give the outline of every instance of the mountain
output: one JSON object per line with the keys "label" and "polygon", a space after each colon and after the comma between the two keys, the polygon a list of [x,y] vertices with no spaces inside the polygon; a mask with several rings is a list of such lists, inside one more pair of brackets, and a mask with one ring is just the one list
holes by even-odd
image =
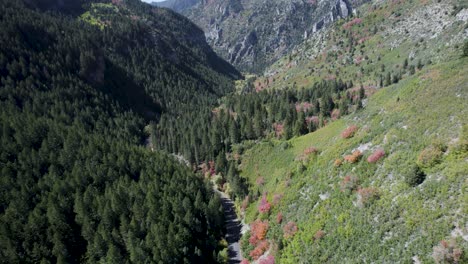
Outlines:
{"label": "mountain", "polygon": [[152,151],[143,145],[148,135],[148,122],[189,111],[199,104],[208,105],[234,89],[233,80],[240,77],[238,72],[214,53],[206,42],[202,31],[187,19],[169,10],[157,8],[135,1],[7,1],[0,2],[0,172],[0,257],[2,263],[94,263],[145,262],[179,263],[186,262],[217,263],[218,253],[225,249],[220,242],[224,233],[221,202],[208,181],[164,151]]}
{"label": "mountain", "polygon": [[297,45],[325,26],[338,19],[353,16],[353,10],[363,2],[355,0],[326,0],[322,1],[286,0],[271,1],[265,0],[220,0],[218,1],[202,1],[198,4],[182,12],[201,27],[206,33],[207,39],[210,44],[220,55],[243,71],[260,73],[268,66],[287,53]]}
{"label": "mountain", "polygon": [[[296,108],[299,113],[305,112],[306,120],[320,124],[317,130],[285,140],[284,136],[277,136],[273,139],[248,143],[233,150],[232,157],[236,157],[239,173],[249,190],[243,201],[237,201],[244,221],[248,225],[241,241],[243,255],[248,261],[284,263],[464,263],[468,261],[468,202],[466,193],[468,164],[468,81],[467,5],[462,1],[377,1],[360,6],[356,11],[356,16],[341,20],[313,35],[267,69],[264,75],[250,81],[250,85],[258,93],[296,90],[304,92],[325,81],[350,84],[345,90],[333,93],[330,102],[325,93],[318,101],[298,102]],[[352,101],[359,98],[361,93],[365,95],[358,110],[342,106],[343,96]],[[320,107],[332,104],[329,116],[323,113],[311,114],[309,108]],[[281,134],[285,134],[287,123],[283,120]]]}
{"label": "mountain", "polygon": [[[287,1],[233,0],[202,1],[182,11],[200,25],[169,9],[151,6],[136,0],[3,0],[0,5],[0,263],[237,263],[241,252],[242,263],[468,263],[468,201],[466,196],[468,163],[468,40],[468,7],[464,0]],[[230,63],[218,57],[212,46],[225,58],[231,58],[239,69],[258,73],[242,76]],[[211,29],[209,44],[201,27]]]}
{"label": "mountain", "polygon": [[201,1],[197,0],[167,0],[165,1],[157,2],[153,2],[152,5],[156,6],[169,8],[174,10],[178,12],[182,12],[194,6]]}

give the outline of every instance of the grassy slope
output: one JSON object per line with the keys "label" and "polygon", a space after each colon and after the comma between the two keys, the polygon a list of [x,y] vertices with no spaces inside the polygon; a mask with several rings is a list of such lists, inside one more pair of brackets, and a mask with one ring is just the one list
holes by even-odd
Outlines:
{"label": "grassy slope", "polygon": [[[254,185],[257,178],[261,176],[265,177],[265,185],[258,188],[261,193],[267,192],[270,202],[275,193],[284,195],[279,205],[274,206],[270,214],[270,230],[267,237],[285,245],[278,255],[282,263],[325,262],[333,263],[346,262],[410,262],[413,255],[424,261],[431,260],[432,249],[440,240],[448,238],[455,225],[466,228],[468,221],[468,169],[468,152],[456,153],[455,148],[464,143],[460,137],[463,125],[467,125],[468,108],[467,57],[425,68],[397,84],[380,90],[370,98],[364,110],[337,121],[313,133],[289,141],[290,147],[284,150],[284,143],[262,143],[249,150],[243,157],[242,174]],[[444,155],[441,163],[425,170],[428,178],[418,187],[409,187],[404,180],[409,168],[415,163],[420,152],[435,141],[440,141],[448,145],[448,150]],[[361,187],[377,187],[381,197],[364,209],[354,206],[358,195],[354,192],[348,195],[340,191],[340,182],[345,175],[357,176]],[[372,144],[358,163],[335,167],[332,163],[366,142]],[[289,221],[295,221],[300,229],[292,239],[282,239],[281,229],[275,220],[278,211],[284,215],[283,225]],[[294,160],[309,146],[316,146],[321,154],[310,159],[303,171],[299,162]],[[366,159],[378,145],[386,151],[386,158],[376,164],[369,164]],[[342,139],[340,133],[350,124],[357,124],[360,128],[356,136],[350,139]],[[256,201],[247,209],[246,218],[248,223],[258,217]],[[316,242],[311,238],[319,229],[327,233],[324,238]],[[468,253],[467,241],[459,241]],[[329,199],[321,200],[319,194],[329,195]]]}

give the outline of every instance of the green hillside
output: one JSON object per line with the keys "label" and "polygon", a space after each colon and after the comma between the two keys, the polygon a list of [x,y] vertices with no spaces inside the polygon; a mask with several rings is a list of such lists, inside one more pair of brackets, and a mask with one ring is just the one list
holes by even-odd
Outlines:
{"label": "green hillside", "polygon": [[[255,146],[242,156],[241,175],[249,180],[252,186],[252,202],[246,211],[246,222],[251,222],[258,218],[269,221],[269,230],[266,236],[281,263],[335,263],[343,261],[353,263],[366,261],[409,263],[414,256],[424,263],[433,261],[433,248],[441,241],[454,239],[458,248],[467,253],[468,215],[467,175],[468,167],[468,108],[467,57],[428,68],[398,84],[382,89],[372,96],[364,110],[335,122],[313,133],[284,142],[280,141],[266,142]],[[266,193],[268,201],[279,200],[266,215],[258,212],[258,193]],[[285,238],[283,227],[291,221],[297,225],[298,231],[290,238]],[[367,162],[368,157],[379,148],[386,152],[381,159],[374,163]],[[345,161],[345,156],[353,153],[357,149],[361,150],[363,156],[354,163]],[[348,127],[354,125],[359,128],[352,138],[344,139],[341,134]],[[244,252],[252,250],[245,239]],[[422,183],[413,181],[413,177],[422,177]],[[277,214],[282,214],[282,223],[277,222]],[[264,184],[258,185],[258,177],[264,178]],[[313,238],[322,233],[323,238]],[[317,152],[308,151],[312,146]]]}
{"label": "green hillside", "polygon": [[250,229],[242,238],[243,257],[251,261],[267,261],[267,256],[273,256],[278,263],[463,263],[468,261],[468,194],[468,97],[466,43],[466,7],[461,1],[382,1],[365,4],[357,11],[357,15],[320,32],[273,65],[251,84],[257,91],[307,88],[325,80],[351,82],[350,91],[364,89],[368,98],[363,100],[363,108],[338,120],[327,118],[327,125],[314,132],[288,140],[271,139],[248,145],[239,162],[240,176],[246,179],[249,185],[249,197],[238,201],[238,209]]}
{"label": "green hillside", "polygon": [[[425,69],[397,84],[380,90],[370,98],[364,110],[346,117],[310,134],[287,141],[275,141],[258,144],[242,155],[241,176],[246,177],[252,185],[251,203],[246,211],[246,221],[251,222],[258,218],[269,221],[269,230],[266,236],[280,263],[336,263],[341,261],[356,263],[364,261],[409,263],[414,256],[424,263],[433,261],[431,255],[440,241],[454,239],[457,247],[466,252],[468,245],[466,240],[468,216],[467,174],[468,168],[468,86],[466,80],[468,72],[466,57]],[[269,202],[274,204],[268,213],[259,213],[259,194],[266,193]],[[297,233],[288,239],[284,237],[284,225],[293,221],[297,226]],[[342,132],[352,125],[359,127],[354,136],[347,139],[342,138]],[[377,149],[382,149],[385,155],[373,164],[367,160]],[[353,159],[345,160],[346,155],[351,155],[357,149],[361,149],[362,157],[353,163]],[[248,242],[250,233],[246,233],[243,247],[247,254],[252,249]],[[263,177],[264,184],[258,184],[258,177]],[[276,222],[278,214],[282,215],[281,223]],[[415,181],[420,176],[422,183]],[[312,146],[317,151],[309,151]]]}

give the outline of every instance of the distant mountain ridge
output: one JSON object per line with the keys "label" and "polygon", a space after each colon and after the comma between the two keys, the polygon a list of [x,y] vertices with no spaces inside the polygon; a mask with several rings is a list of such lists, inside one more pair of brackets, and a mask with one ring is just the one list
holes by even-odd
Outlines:
{"label": "distant mountain ridge", "polygon": [[243,71],[255,72],[259,73],[317,31],[336,20],[353,15],[353,9],[367,0],[325,0],[321,1],[311,0],[293,0],[289,1],[281,0],[274,1],[258,0],[205,0],[201,1],[189,0],[170,0],[157,5],[172,8],[187,16],[204,30],[209,43],[221,56]]}

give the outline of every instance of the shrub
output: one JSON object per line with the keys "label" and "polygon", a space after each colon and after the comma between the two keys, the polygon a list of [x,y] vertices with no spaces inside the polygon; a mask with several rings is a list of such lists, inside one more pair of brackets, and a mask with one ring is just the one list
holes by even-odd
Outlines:
{"label": "shrub", "polygon": [[290,148],[291,146],[292,145],[288,142],[283,142],[278,146],[282,149],[280,150],[286,150]]}
{"label": "shrub", "polygon": [[326,234],[323,230],[319,230],[314,234],[313,239],[315,241],[317,241],[324,237]]}
{"label": "shrub", "polygon": [[362,153],[358,150],[354,151],[351,155],[346,155],[344,158],[345,161],[349,163],[355,163],[362,157]]}
{"label": "shrub", "polygon": [[297,223],[290,221],[283,227],[284,238],[288,239],[289,238],[294,236],[298,229],[296,224]]}
{"label": "shrub", "polygon": [[330,115],[333,121],[334,120],[335,120],[339,118],[341,114],[339,109],[334,109],[331,113]]}
{"label": "shrub", "polygon": [[379,198],[379,190],[373,187],[369,187],[367,188],[363,188],[358,190],[357,193],[358,193],[357,204],[359,207],[363,207],[371,203]]}
{"label": "shrub", "polygon": [[309,147],[304,150],[303,154],[306,155],[316,154],[318,153],[318,149],[312,146],[313,147]]}
{"label": "shrub", "polygon": [[282,213],[280,212],[279,212],[276,217],[276,220],[277,224],[281,224],[283,217]]}
{"label": "shrub", "polygon": [[249,256],[250,256],[255,260],[259,259],[269,247],[269,245],[268,241],[260,241],[254,249],[250,252]]}
{"label": "shrub", "polygon": [[251,236],[249,240],[249,242],[251,245],[255,245],[260,241],[264,239],[268,231],[268,221],[263,221],[257,220],[251,223]]}
{"label": "shrub", "polygon": [[271,204],[269,203],[267,199],[266,194],[263,194],[262,198],[261,199],[259,204],[258,209],[260,213],[267,213],[269,212],[271,208]]}
{"label": "shrub", "polygon": [[385,151],[382,149],[376,149],[367,159],[367,161],[370,163],[375,163],[379,161],[379,160],[385,156]]}
{"label": "shrub", "polygon": [[342,138],[346,139],[350,138],[354,136],[358,129],[358,127],[354,125],[347,127],[341,134]]}
{"label": "shrub", "polygon": [[425,174],[418,165],[414,165],[406,175],[405,180],[405,181],[409,186],[414,187],[420,184],[425,180],[426,176]]}
{"label": "shrub", "polygon": [[358,177],[348,175],[344,177],[340,184],[340,190],[343,192],[349,193],[357,189],[358,183]]}
{"label": "shrub", "polygon": [[240,263],[241,264],[250,264],[250,263],[247,259],[243,259]]}
{"label": "shrub", "polygon": [[433,253],[432,255],[436,263],[459,263],[462,257],[463,252],[461,248],[459,247],[454,239],[452,239],[449,241],[442,240],[439,244],[439,245],[434,247],[433,249]]}
{"label": "shrub", "polygon": [[302,173],[307,169],[305,165],[302,163],[298,164],[297,165],[297,170],[296,168],[297,173],[301,174]]}
{"label": "shrub", "polygon": [[334,162],[334,166],[337,167],[341,166],[343,161],[341,160],[343,159],[336,159]]}
{"label": "shrub", "polygon": [[440,162],[443,154],[442,150],[440,148],[433,146],[429,146],[420,152],[420,153],[417,160],[418,165],[424,168],[428,168],[432,167]]}
{"label": "shrub", "polygon": [[218,253],[217,259],[218,263],[228,263],[228,248],[224,248],[223,250]]}

